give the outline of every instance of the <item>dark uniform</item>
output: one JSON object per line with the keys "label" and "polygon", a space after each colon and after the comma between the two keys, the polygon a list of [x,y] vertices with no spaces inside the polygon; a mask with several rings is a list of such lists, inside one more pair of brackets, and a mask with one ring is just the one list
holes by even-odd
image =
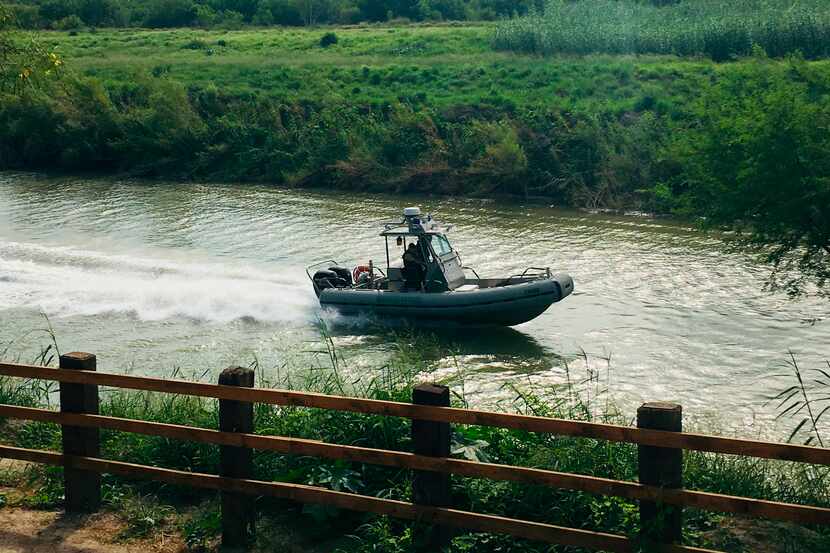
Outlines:
{"label": "dark uniform", "polygon": [[426,268],[420,248],[411,242],[403,256],[404,271],[403,272],[407,288],[421,290],[425,279]]}

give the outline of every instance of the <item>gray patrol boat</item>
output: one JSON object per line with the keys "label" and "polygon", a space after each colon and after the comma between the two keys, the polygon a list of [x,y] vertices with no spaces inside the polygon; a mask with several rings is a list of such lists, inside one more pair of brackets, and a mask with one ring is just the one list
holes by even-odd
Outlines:
{"label": "gray patrol boat", "polygon": [[[437,321],[479,326],[513,326],[532,320],[573,292],[573,279],[565,273],[552,273],[550,268],[531,267],[520,274],[502,278],[480,278],[474,269],[463,266],[460,255],[452,247],[446,235],[451,227],[442,227],[429,216],[423,218],[418,207],[405,208],[403,220],[385,224],[381,235],[386,241],[386,270],[371,263],[350,268],[330,259],[309,266],[306,271],[322,306],[334,308],[344,314],[369,314],[384,317]],[[473,278],[468,277],[466,271],[472,272]],[[390,246],[396,253],[390,255]]]}

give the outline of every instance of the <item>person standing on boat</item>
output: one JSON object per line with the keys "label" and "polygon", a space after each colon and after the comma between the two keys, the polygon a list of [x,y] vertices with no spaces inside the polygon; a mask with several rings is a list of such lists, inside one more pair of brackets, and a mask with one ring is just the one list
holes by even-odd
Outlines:
{"label": "person standing on boat", "polygon": [[420,244],[410,243],[403,256],[404,271],[405,275],[407,288],[411,288],[417,290],[422,290],[426,272],[426,267],[420,247]]}

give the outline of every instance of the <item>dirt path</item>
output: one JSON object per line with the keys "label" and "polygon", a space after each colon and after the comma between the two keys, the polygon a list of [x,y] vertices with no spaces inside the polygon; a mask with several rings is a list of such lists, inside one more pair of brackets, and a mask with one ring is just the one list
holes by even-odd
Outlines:
{"label": "dirt path", "polygon": [[178,536],[161,534],[152,536],[150,539],[130,542],[115,542],[116,538],[124,528],[124,524],[112,513],[102,513],[86,516],[65,515],[62,511],[38,511],[9,507],[5,507],[0,510],[0,553],[178,553],[184,549],[181,540]]}

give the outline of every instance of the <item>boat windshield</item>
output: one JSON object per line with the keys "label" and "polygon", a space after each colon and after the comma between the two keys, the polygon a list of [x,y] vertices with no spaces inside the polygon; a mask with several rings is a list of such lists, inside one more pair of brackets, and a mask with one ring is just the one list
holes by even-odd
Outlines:
{"label": "boat windshield", "polygon": [[431,245],[436,254],[440,257],[448,253],[452,252],[452,248],[449,243],[449,242],[445,236],[435,234],[437,235],[432,235]]}

